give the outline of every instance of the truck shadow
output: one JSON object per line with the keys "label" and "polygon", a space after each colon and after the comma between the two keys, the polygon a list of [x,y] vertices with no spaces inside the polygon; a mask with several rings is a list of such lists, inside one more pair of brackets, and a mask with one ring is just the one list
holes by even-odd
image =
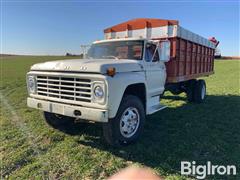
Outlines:
{"label": "truck shadow", "polygon": [[[156,169],[159,171],[169,173],[178,173],[180,170],[180,161],[195,161],[199,164],[206,164],[207,161],[217,164],[230,165],[228,164],[240,165],[240,155],[239,151],[240,145],[240,96],[233,95],[219,96],[209,95],[207,98],[205,103],[200,104],[186,103],[178,107],[170,107],[148,117],[145,125],[145,129],[138,143],[128,146],[120,148],[114,148],[106,145],[101,137],[101,126],[97,124],[93,126],[91,124],[81,129],[81,125],[74,127],[70,127],[67,132],[71,132],[70,135],[88,134],[84,140],[78,140],[79,143],[105,151],[111,152],[111,153],[128,161],[136,162]],[[185,98],[172,96],[166,96],[165,98],[177,101],[185,101]]]}

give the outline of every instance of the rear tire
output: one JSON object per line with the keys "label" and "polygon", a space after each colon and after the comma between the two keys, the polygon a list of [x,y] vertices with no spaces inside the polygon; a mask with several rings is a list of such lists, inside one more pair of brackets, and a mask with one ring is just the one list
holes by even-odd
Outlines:
{"label": "rear tire", "polygon": [[48,112],[44,112],[43,114],[45,119],[48,124],[55,128],[60,127],[58,126],[63,126],[69,124],[74,123],[74,118],[70,117],[57,114]]}
{"label": "rear tire", "polygon": [[143,129],[144,124],[145,120],[145,112],[143,104],[139,98],[135,96],[131,95],[126,95],[128,96],[124,96],[120,105],[118,111],[114,119],[109,119],[108,123],[104,123],[103,126],[103,133],[104,137],[108,144],[115,146],[123,145],[127,145],[136,142],[136,141],[139,137]]}
{"label": "rear tire", "polygon": [[194,98],[195,88],[197,80],[193,79],[191,80],[189,80],[186,85],[186,93],[188,102],[194,102]]}
{"label": "rear tire", "polygon": [[194,94],[194,101],[197,103],[201,103],[205,100],[206,94],[206,84],[204,80],[198,80],[195,85]]}

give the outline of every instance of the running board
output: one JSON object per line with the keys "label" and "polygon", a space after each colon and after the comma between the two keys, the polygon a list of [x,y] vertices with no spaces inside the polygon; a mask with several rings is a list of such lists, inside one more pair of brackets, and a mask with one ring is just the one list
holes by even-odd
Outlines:
{"label": "running board", "polygon": [[168,107],[167,106],[159,104],[153,106],[149,109],[148,114],[152,114],[156,112],[164,109]]}

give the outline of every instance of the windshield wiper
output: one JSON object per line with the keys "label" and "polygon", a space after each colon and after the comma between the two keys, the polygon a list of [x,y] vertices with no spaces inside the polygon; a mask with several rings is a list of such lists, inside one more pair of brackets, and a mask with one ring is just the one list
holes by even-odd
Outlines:
{"label": "windshield wiper", "polygon": [[118,60],[119,58],[115,56],[110,55],[108,56],[101,56],[104,58],[113,58]]}

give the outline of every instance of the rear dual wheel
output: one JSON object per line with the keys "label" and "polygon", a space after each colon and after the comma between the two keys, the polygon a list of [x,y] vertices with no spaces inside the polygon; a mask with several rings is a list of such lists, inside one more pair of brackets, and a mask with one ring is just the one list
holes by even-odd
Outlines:
{"label": "rear dual wheel", "polygon": [[204,80],[190,80],[189,82],[188,80],[186,87],[187,85],[186,92],[188,101],[191,102],[201,103],[205,100],[206,94],[206,84]]}
{"label": "rear dual wheel", "polygon": [[195,86],[195,90],[194,97],[195,102],[200,103],[204,101],[206,96],[206,84],[204,80],[198,80]]}

